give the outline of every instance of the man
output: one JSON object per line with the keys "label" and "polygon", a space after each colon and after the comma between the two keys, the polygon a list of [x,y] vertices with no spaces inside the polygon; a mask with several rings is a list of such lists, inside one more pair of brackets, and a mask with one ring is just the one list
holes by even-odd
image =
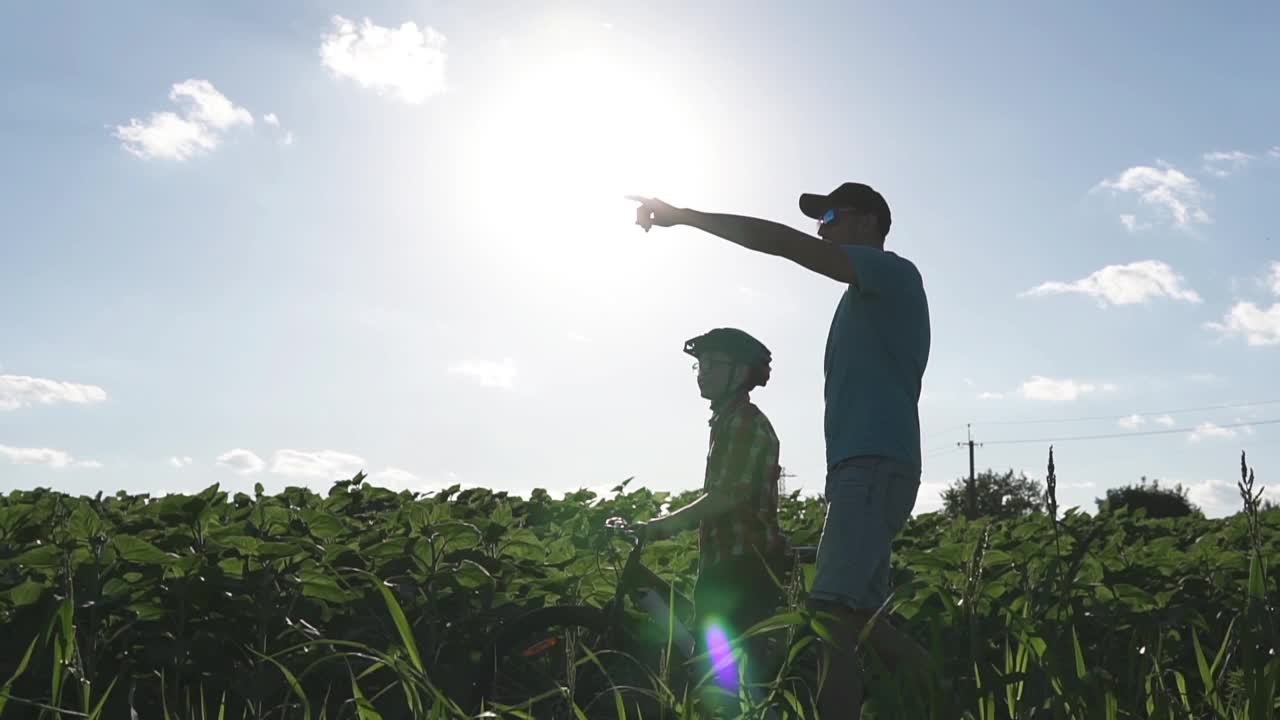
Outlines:
{"label": "man", "polygon": [[[683,225],[694,227],[756,251],[785,258],[847,286],[835,312],[827,340],[825,362],[825,421],[828,510],[818,551],[817,571],[808,602],[811,609],[831,612],[839,618],[838,647],[830,656],[830,678],[818,701],[822,718],[859,717],[864,688],[853,649],[861,632],[888,597],[891,545],[913,509],[920,479],[919,395],[931,343],[927,300],[919,273],[913,263],[883,248],[891,225],[891,212],[883,196],[868,185],[849,182],[826,194],[801,194],[799,202],[802,213],[819,221],[817,238],[769,220],[677,208],[654,198],[638,198],[637,223],[644,228]],[[876,621],[869,632],[871,645],[892,673],[900,669],[919,681],[933,674],[931,659],[922,647],[884,621]]]}
{"label": "man", "polygon": [[[747,629],[773,615],[782,601],[782,592],[770,573],[777,573],[785,542],[777,522],[779,440],[768,419],[748,397],[753,388],[766,385],[772,371],[770,350],[748,333],[734,328],[718,328],[686,342],[684,351],[698,360],[694,365],[701,396],[711,402],[710,437],[702,496],[678,511],[641,526],[646,538],[662,538],[696,526],[699,530],[699,570],[694,595],[697,656],[707,655],[707,661],[695,667],[697,677],[714,670],[706,701],[727,710],[738,694],[738,667],[732,663],[725,647]],[[759,635],[745,642],[747,679],[760,682],[766,639]]]}

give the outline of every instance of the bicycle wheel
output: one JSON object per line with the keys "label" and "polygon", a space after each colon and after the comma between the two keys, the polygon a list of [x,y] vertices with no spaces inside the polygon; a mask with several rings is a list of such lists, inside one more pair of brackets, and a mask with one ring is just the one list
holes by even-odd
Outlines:
{"label": "bicycle wheel", "polygon": [[531,611],[509,622],[499,633],[492,647],[489,678],[485,698],[491,703],[521,709],[538,718],[576,718],[575,706],[589,717],[600,714],[616,719],[615,693],[620,693],[629,713],[638,705],[649,706],[654,700],[650,685],[652,662],[639,647],[614,647],[615,638],[604,638],[608,625],[608,611],[585,606],[552,606]]}
{"label": "bicycle wheel", "polygon": [[560,715],[559,709],[571,711],[569,702],[576,694],[580,672],[577,666],[583,648],[598,649],[608,618],[602,610],[586,606],[550,606],[530,611],[506,623],[500,630],[491,647],[487,667],[489,675],[482,684],[481,695],[490,703],[524,708],[539,717],[554,717]]}

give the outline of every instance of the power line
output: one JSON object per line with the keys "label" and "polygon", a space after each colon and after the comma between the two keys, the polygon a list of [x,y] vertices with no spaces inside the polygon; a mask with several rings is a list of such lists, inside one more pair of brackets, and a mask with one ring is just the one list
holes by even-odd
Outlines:
{"label": "power line", "polygon": [[950,445],[947,447],[934,449],[924,454],[922,459],[928,459],[956,451],[958,447]]}
{"label": "power line", "polygon": [[1085,416],[1072,418],[1052,419],[1034,419],[979,421],[973,424],[982,425],[1046,424],[1106,420],[1114,420],[1128,418],[1134,415],[1144,416],[1157,415],[1166,415],[1224,409],[1232,409],[1268,405],[1280,404],[1280,399],[1241,403],[1216,405],[1197,407],[1101,416]]}
{"label": "power line", "polygon": [[1105,420],[1122,419],[1137,415],[1141,416],[1178,414],[1223,409],[1232,409],[1268,405],[1280,404],[1280,399],[1241,403],[1216,405],[1133,413],[1117,415],[1083,416],[1073,418],[1051,419],[1032,419],[1010,420],[980,421],[973,424],[998,425],[1027,424],[1045,424]]}
{"label": "power line", "polygon": [[[1160,430],[1073,436],[1053,438],[986,440],[984,444],[1004,444],[1057,443],[1071,441],[1094,440],[1127,437],[1133,437],[1174,434],[1192,432],[1200,428],[1192,428],[1176,428]],[[1220,429],[1227,429],[1251,426],[1280,424],[1280,418],[1250,422],[1244,422],[1213,426]]]}

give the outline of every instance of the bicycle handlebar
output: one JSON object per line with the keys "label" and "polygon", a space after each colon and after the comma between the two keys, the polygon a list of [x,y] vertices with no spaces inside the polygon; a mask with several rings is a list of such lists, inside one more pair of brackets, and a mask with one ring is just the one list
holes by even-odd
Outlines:
{"label": "bicycle handlebar", "polygon": [[632,540],[637,545],[641,545],[645,542],[643,526],[638,530],[635,525],[620,517],[615,516],[606,519],[604,524],[606,529],[625,536]]}

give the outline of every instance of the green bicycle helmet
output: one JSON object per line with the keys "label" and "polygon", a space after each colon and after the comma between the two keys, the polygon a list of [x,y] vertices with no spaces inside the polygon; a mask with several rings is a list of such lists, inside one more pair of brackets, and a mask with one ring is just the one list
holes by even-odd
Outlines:
{"label": "green bicycle helmet", "polygon": [[752,372],[747,381],[749,387],[766,385],[771,375],[771,353],[765,345],[745,331],[735,328],[715,328],[704,334],[687,340],[684,345],[684,352],[696,358],[708,352],[723,352],[738,362],[751,366]]}

